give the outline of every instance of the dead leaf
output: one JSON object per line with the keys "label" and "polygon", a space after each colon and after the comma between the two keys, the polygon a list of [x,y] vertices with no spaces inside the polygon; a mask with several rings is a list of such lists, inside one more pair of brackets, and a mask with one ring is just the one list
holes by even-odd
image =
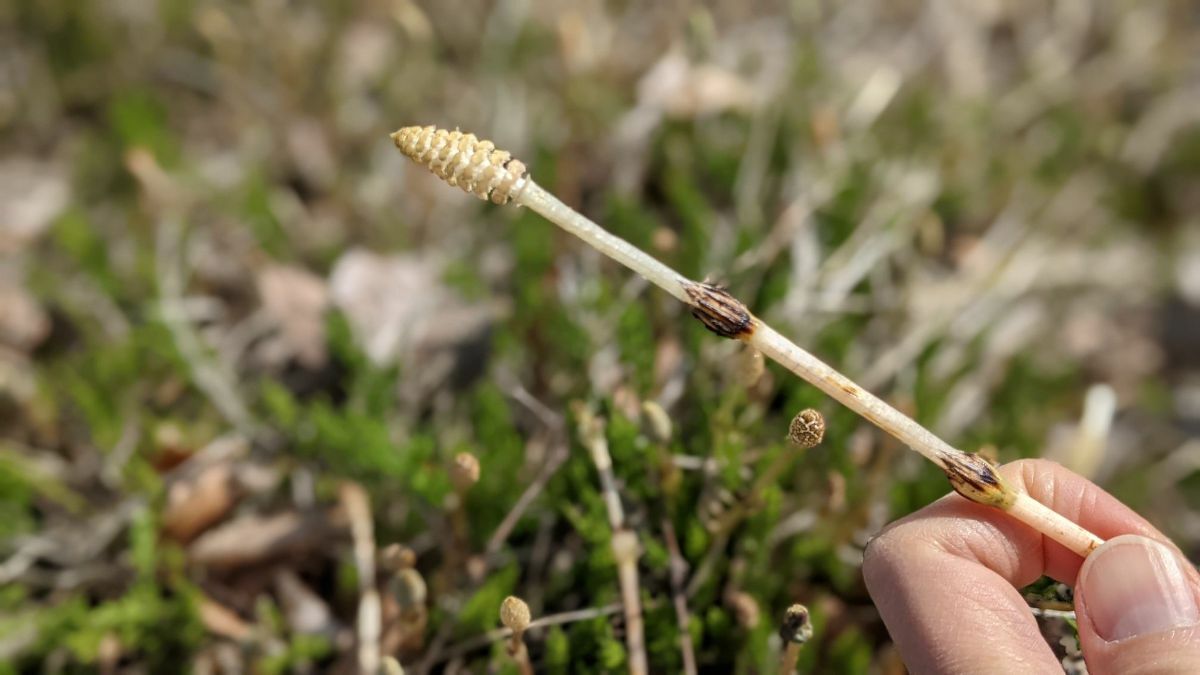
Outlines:
{"label": "dead leaf", "polygon": [[27,403],[31,401],[37,392],[37,379],[32,360],[22,353],[0,346],[0,394],[4,394],[21,403]]}
{"label": "dead leaf", "polygon": [[50,319],[36,299],[22,286],[10,280],[0,279],[0,342],[26,354],[43,341],[50,332]]}
{"label": "dead leaf", "polygon": [[1176,284],[1179,294],[1183,300],[1195,307],[1200,307],[1200,233],[1197,232],[1200,228],[1194,227],[1184,233],[1179,244],[1175,267],[1175,275]]}
{"label": "dead leaf", "polygon": [[690,62],[681,49],[673,49],[661,58],[646,74],[638,84],[638,106],[661,111],[671,117],[688,118],[734,110],[743,112],[751,110],[756,106],[757,96],[753,86],[738,74],[715,64]]}
{"label": "dead leaf", "polygon": [[70,193],[65,172],[56,165],[24,158],[14,158],[0,161],[0,253],[12,253],[20,251],[46,231],[56,217],[67,205]]}
{"label": "dead leaf", "polygon": [[212,568],[233,569],[254,565],[285,557],[300,557],[328,547],[332,539],[343,534],[324,513],[303,514],[290,511],[269,516],[245,515],[206,532],[193,542],[187,551],[189,560],[198,565]]}
{"label": "dead leaf", "polygon": [[329,292],[324,280],[302,268],[283,265],[270,265],[258,272],[256,281],[264,312],[278,329],[278,338],[283,357],[293,356],[305,367],[314,369],[323,365],[326,359],[325,311],[329,302]]}
{"label": "dead leaf", "polygon": [[309,116],[293,121],[286,129],[286,140],[288,151],[297,170],[310,187],[327,191],[334,183],[337,177],[337,160],[328,134],[319,121]]}
{"label": "dead leaf", "polygon": [[254,628],[240,617],[232,610],[207,597],[202,596],[198,604],[198,614],[202,624],[211,633],[240,642],[248,641],[253,637]]}
{"label": "dead leaf", "polygon": [[197,475],[170,485],[167,495],[167,503],[162,516],[163,531],[169,536],[181,542],[187,542],[225,516],[236,505],[236,496],[233,486],[231,466],[227,463],[221,463],[206,468]]}

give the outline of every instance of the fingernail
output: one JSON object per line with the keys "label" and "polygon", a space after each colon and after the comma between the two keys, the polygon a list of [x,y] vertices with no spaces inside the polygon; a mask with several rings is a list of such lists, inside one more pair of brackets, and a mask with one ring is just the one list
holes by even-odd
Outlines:
{"label": "fingernail", "polygon": [[1163,545],[1141,536],[1126,535],[1111,540],[1100,547],[1088,557],[1080,574],[1080,591],[1084,598],[1087,612],[1098,635],[1106,641],[1114,641],[1200,623],[1200,612],[1184,563],[1175,552]]}

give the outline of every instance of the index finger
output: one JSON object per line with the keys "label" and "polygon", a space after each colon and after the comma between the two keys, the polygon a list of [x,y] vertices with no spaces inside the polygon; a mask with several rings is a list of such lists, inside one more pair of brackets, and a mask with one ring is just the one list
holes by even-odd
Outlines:
{"label": "index finger", "polygon": [[[952,494],[889,526],[866,547],[863,571],[866,584],[907,666],[916,673],[1005,672],[1062,672],[1018,589],[1045,575],[1073,585],[1083,560],[1067,549],[999,511]],[[999,469],[1011,485],[1105,539],[1124,534],[1137,534],[1171,544],[1158,530],[1098,486],[1055,463],[1044,460],[1020,460]]]}

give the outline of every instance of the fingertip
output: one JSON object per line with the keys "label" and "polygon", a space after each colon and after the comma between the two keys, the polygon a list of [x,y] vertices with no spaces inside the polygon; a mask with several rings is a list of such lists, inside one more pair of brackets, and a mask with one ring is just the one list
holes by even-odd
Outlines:
{"label": "fingertip", "polygon": [[1081,646],[1093,673],[1160,672],[1200,672],[1200,587],[1195,580],[1195,568],[1173,547],[1140,535],[1121,535],[1110,540],[1098,548],[1082,565],[1076,590],[1076,608]]}
{"label": "fingertip", "polygon": [[[1169,540],[1141,516],[1094,483],[1051,460],[1035,458],[1014,461],[1001,467],[1001,474],[1016,488],[1024,491],[1031,497],[1105,540],[1124,534],[1137,534],[1169,545]],[[1052,540],[1042,537],[1040,543],[1044,573],[1061,582],[1075,584],[1083,559],[1073,552]]]}
{"label": "fingertip", "polygon": [[[919,672],[956,672],[988,654],[1004,654],[1003,663],[1023,665],[1017,672],[1049,672],[1059,668],[1018,590],[1044,574],[1071,585],[1076,582],[1083,559],[1001,511],[970,502],[954,493],[892,524],[870,541],[864,554],[864,580],[905,661]],[[1046,460],[1023,460],[1000,467],[1001,474],[1013,487],[1105,539],[1134,533],[1169,546],[1168,540],[1150,524],[1099,487],[1062,466]],[[958,637],[990,635],[986,646]]]}
{"label": "fingertip", "polygon": [[1040,576],[1040,554],[1033,563],[1023,552],[1035,539],[1036,533],[1004,518],[1001,513],[952,495],[890,526],[869,541],[864,553],[863,576],[867,587],[904,660],[913,672],[942,673],[975,672],[1054,672],[1057,663],[1041,638],[1035,621],[1015,586],[1027,584]]}
{"label": "fingertip", "polygon": [[1147,538],[1135,535],[1123,535],[1106,542],[1083,564],[1079,577],[1079,596],[1087,598],[1085,616],[1098,637],[1106,641],[1117,641],[1144,634],[1200,624],[1200,604],[1195,597],[1186,568],[1191,566],[1182,561],[1174,550]]}

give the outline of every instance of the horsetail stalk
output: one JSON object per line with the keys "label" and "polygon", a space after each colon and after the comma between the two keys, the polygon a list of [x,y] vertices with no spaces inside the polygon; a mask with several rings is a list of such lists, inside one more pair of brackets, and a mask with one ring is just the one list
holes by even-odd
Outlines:
{"label": "horsetail stalk", "polygon": [[499,612],[501,623],[512,632],[507,648],[508,653],[513,659],[521,675],[533,675],[533,669],[524,640],[524,633],[531,623],[531,612],[526,602],[517,596],[508,596],[502,603]]}
{"label": "horsetail stalk", "polygon": [[780,627],[779,634],[784,645],[784,650],[781,657],[779,671],[780,675],[791,675],[795,672],[800,650],[813,636],[813,628],[808,610],[803,604],[794,604],[787,609],[784,619]]}
{"label": "horsetail stalk", "polygon": [[772,359],[930,460],[945,473],[955,491],[972,501],[1000,509],[1084,557],[1103,542],[1099,537],[1006,483],[992,465],[981,457],[956,449],[906,415],[864,389],[754,316],[741,302],[719,286],[688,279],[661,262],[570,208],[527,176],[525,165],[489,142],[459,131],[414,126],[400,129],[391,136],[399,150],[453,186],[498,204],[513,202],[534,211],[640,275],[690,307],[692,314],[716,335],[742,341]]}

